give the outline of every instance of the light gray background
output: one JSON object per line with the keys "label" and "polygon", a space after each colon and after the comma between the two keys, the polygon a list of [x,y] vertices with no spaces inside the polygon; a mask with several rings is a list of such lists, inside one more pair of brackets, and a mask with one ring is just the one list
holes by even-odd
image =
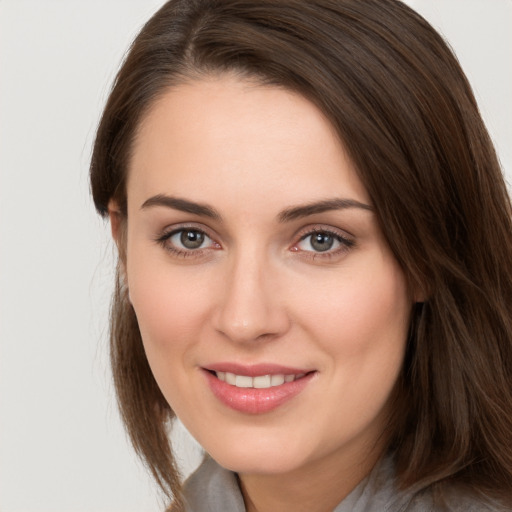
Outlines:
{"label": "light gray background", "polygon": [[[108,367],[106,324],[114,261],[108,226],[96,216],[88,192],[87,171],[95,126],[111,82],[124,53],[142,23],[164,2],[157,0],[0,0],[0,459],[0,512],[162,511],[155,488],[133,456],[117,416]],[[469,77],[505,169],[512,174],[512,50],[512,0],[408,0],[409,4],[427,17],[449,39]],[[187,472],[197,460],[197,449],[182,441],[180,454]]]}

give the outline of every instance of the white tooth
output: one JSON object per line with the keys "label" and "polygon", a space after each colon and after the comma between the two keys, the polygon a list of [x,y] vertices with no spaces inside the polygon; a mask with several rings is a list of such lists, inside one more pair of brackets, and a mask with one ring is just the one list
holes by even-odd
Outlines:
{"label": "white tooth", "polygon": [[216,372],[216,375],[219,380],[224,381],[226,380],[226,373],[224,372]]}
{"label": "white tooth", "polygon": [[305,376],[306,374],[304,373],[300,373],[302,374],[299,374],[295,376],[295,380],[299,379]]}
{"label": "white tooth", "polygon": [[248,388],[253,387],[253,378],[249,376],[236,375],[236,381],[235,383],[236,387],[244,388]]}
{"label": "white tooth", "polygon": [[236,375],[232,373],[228,372],[225,372],[225,382],[231,385],[235,385],[236,383]]}
{"label": "white tooth", "polygon": [[283,384],[285,380],[284,375],[282,374],[278,374],[276,375],[272,375],[271,378],[271,386],[278,386]]}
{"label": "white tooth", "polygon": [[286,383],[287,383],[291,382],[295,380],[295,376],[293,375],[285,375],[284,379]]}
{"label": "white tooth", "polygon": [[258,376],[253,378],[253,384],[254,388],[267,388],[271,386],[271,376],[269,375],[265,375],[263,376]]}

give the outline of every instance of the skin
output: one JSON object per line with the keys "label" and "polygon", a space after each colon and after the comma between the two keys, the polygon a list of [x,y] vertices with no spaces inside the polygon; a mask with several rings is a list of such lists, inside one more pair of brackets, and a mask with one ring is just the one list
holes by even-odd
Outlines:
{"label": "skin", "polygon": [[[390,396],[402,366],[411,307],[414,297],[380,230],[367,193],[335,132],[320,111],[303,97],[282,88],[264,86],[224,74],[174,86],[155,103],[142,122],[134,145],[127,183],[128,211],[125,266],[130,298],[136,312],[148,360],[162,392],[183,423],[210,455],[225,467],[238,472],[248,511],[331,510],[367,475],[385,449],[384,427],[389,411]],[[313,377],[302,392],[275,410],[261,414],[248,414],[230,409],[213,395],[201,369],[221,360],[250,365],[263,362],[316,370]],[[347,199],[366,205],[332,209],[285,221],[279,215],[288,208],[336,198]],[[210,206],[219,214],[219,219],[162,205],[142,206],[149,198],[163,194]],[[188,249],[180,243],[180,233],[162,242],[162,237],[181,228],[207,233],[200,249]],[[320,252],[311,245],[311,230],[334,233],[333,248]],[[119,238],[120,215],[115,203],[109,204],[114,237]]]}

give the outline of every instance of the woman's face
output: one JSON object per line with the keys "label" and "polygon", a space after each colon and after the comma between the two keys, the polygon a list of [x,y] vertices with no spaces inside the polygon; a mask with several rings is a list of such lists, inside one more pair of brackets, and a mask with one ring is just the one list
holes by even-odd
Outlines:
{"label": "woman's face", "polygon": [[412,302],[403,273],[380,231],[372,204],[350,160],[329,123],[315,106],[294,92],[223,76],[175,86],[156,102],[141,125],[135,144],[127,182],[128,212],[126,268],[130,299],[136,312],[149,364],[167,401],[200,444],[223,466],[242,473],[282,473],[329,461],[356,460],[374,450],[386,420],[390,395],[401,369]]}

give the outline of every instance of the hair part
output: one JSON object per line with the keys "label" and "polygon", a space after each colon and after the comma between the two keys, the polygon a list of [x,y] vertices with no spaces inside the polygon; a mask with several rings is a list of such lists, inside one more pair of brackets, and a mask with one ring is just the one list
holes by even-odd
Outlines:
{"label": "hair part", "polygon": [[[400,485],[432,485],[441,492],[447,482],[470,485],[473,490],[505,500],[512,484],[512,316],[508,306],[512,303],[512,210],[496,154],[480,116],[469,84],[450,48],[425,20],[398,0],[174,0],[167,3],[148,21],[134,42],[118,74],[98,128],[91,164],[91,188],[97,211],[105,217],[110,200],[116,201],[126,222],[126,181],[136,132],[148,110],[172,86],[214,74],[231,73],[265,84],[288,88],[311,100],[329,119],[351,157],[372,200],[385,238],[412,286],[423,290],[428,299],[414,308],[409,343],[389,429]],[[123,419],[136,450],[167,494],[174,493],[176,511],[181,505],[179,482],[164,425],[174,415],[157,387],[146,359],[135,315],[118,277],[111,318],[111,349],[115,386]]]}

